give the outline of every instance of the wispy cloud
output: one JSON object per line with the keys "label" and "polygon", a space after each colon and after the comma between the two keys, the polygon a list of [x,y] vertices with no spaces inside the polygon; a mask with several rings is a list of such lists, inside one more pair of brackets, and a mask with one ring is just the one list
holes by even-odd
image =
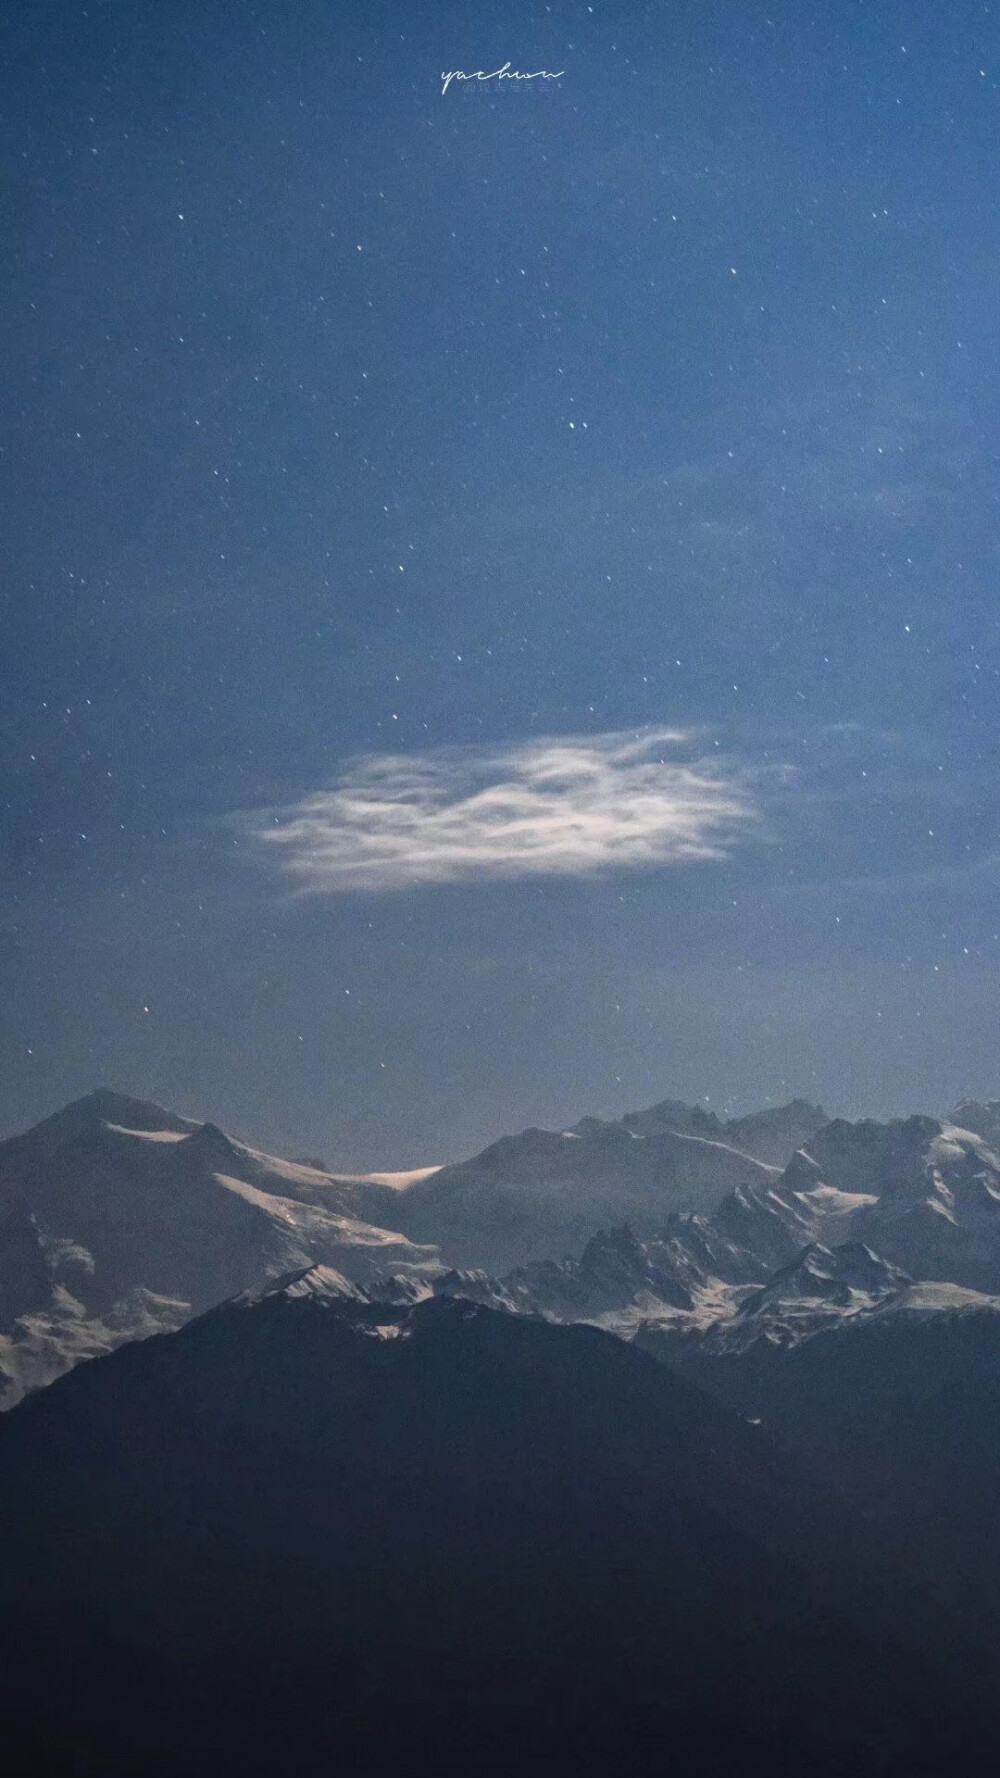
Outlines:
{"label": "wispy cloud", "polygon": [[418,885],[518,879],[531,876],[576,877],[722,858],[759,815],[748,775],[724,761],[699,758],[692,736],[671,730],[646,730],[533,739],[494,750],[471,748],[433,750],[422,754],[365,756],[349,762],[336,784],[288,806],[249,817],[250,831],[305,893],[395,892]]}

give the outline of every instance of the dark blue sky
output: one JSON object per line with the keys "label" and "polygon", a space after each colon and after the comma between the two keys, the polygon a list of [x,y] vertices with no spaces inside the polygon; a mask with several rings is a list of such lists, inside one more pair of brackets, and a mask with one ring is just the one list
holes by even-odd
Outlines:
{"label": "dark blue sky", "polygon": [[[339,1166],[420,1164],[468,1152],[504,1129],[622,1111],[670,1093],[737,1108],[801,1092],[847,1114],[944,1108],[962,1093],[997,1094],[1000,847],[997,842],[1000,46],[996,17],[984,4],[748,4],[252,5],[38,2],[3,23],[0,159],[4,357],[0,932],[0,1127],[10,1131],[100,1081],[171,1102],[278,1148],[318,1151]],[[582,826],[607,848],[596,873],[578,858],[514,879],[476,848],[452,880],[360,886],[329,869],[304,900],[258,831],[339,783],[351,807],[322,815],[337,847],[384,843],[357,830],[366,757],[391,754],[447,780],[553,738],[613,736],[684,730],[683,756],[749,805],[714,857],[661,855],[644,870],[603,824],[627,789],[617,765]],[[558,82],[440,84],[442,70],[492,68],[564,70]]]}

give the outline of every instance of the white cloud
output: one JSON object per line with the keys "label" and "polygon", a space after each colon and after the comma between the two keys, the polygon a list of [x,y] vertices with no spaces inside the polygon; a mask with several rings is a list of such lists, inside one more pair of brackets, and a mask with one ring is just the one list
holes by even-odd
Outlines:
{"label": "white cloud", "polygon": [[532,739],[493,750],[470,748],[433,750],[419,755],[368,755],[348,763],[338,782],[287,807],[251,817],[251,830],[305,893],[393,892],[420,884],[504,880],[535,876],[583,876],[721,858],[758,815],[746,775],[723,762],[695,757],[690,737],[675,731],[647,730]]}

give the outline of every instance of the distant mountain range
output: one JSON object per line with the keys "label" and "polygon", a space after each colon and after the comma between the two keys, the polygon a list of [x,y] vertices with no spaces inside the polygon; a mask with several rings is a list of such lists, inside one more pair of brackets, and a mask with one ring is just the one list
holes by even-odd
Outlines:
{"label": "distant mountain range", "polygon": [[722,1121],[713,1113],[681,1101],[667,1099],[644,1111],[626,1114],[621,1123],[635,1135],[648,1136],[673,1131],[723,1143],[768,1165],[784,1168],[794,1151],[813,1136],[828,1121],[822,1108],[798,1098],[781,1107],[769,1108],[738,1118]]}
{"label": "distant mountain range", "polygon": [[724,1191],[747,1181],[763,1185],[779,1177],[779,1170],[717,1140],[683,1131],[660,1130],[645,1137],[622,1125],[587,1120],[572,1130],[560,1133],[532,1129],[497,1142],[470,1161],[444,1167],[406,1191],[398,1206],[400,1225],[414,1240],[435,1242],[447,1263],[502,1269],[536,1259],[579,1250],[588,1238],[612,1222],[627,1221],[638,1233],[655,1234],[672,1211],[713,1207]]}
{"label": "distant mountain range", "polygon": [[617,1123],[586,1117],[564,1133],[530,1129],[497,1142],[469,1161],[445,1167],[408,1189],[402,1201],[400,1225],[415,1239],[435,1242],[447,1264],[503,1270],[535,1260],[579,1252],[591,1235],[624,1221],[639,1235],[658,1235],[670,1213],[713,1210],[724,1192],[745,1184],[763,1186],[777,1179],[795,1150],[828,1122],[822,1110],[801,1100],[725,1123],[703,1109],[667,1099],[647,1111],[629,1114]]}
{"label": "distant mountain range", "polygon": [[798,1338],[840,1316],[877,1312],[928,1280],[988,1296],[1000,1295],[1000,1161],[989,1145],[1000,1120],[997,1103],[961,1105],[948,1122],[923,1116],[887,1124],[833,1120],[802,1100],[723,1124],[700,1108],[669,1100],[613,1123],[587,1117],[566,1133],[530,1129],[494,1144],[469,1161],[397,1175],[341,1176],[309,1161],[283,1161],[156,1105],[99,1090],[0,1146],[0,1405],[10,1406],[29,1388],[125,1341],[180,1326],[195,1313],[292,1271],[323,1266],[391,1301],[452,1294],[553,1319],[587,1320],[629,1337],[640,1325],[733,1347],[761,1337]]}
{"label": "distant mountain range", "polygon": [[[484,1302],[559,1319],[586,1319],[627,1336],[639,1325],[667,1329],[672,1338],[703,1337],[715,1348],[746,1345],[763,1336],[788,1344],[837,1319],[881,1310],[986,1303],[1000,1296],[1000,1161],[980,1137],[955,1125],[922,1116],[894,1123],[830,1121],[796,1152],[776,1181],[739,1186],[726,1193],[711,1214],[677,1213],[663,1220],[659,1235],[642,1241],[628,1225],[593,1236],[580,1257],[522,1265],[497,1279],[480,1271],[459,1271],[425,1281],[419,1288],[463,1294]],[[936,1282],[935,1293],[918,1288],[927,1279]]]}

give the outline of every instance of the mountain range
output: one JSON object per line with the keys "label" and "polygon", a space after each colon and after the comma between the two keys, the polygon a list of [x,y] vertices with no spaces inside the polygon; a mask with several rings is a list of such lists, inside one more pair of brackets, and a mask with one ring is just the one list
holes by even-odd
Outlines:
{"label": "mountain range", "polygon": [[1000,1619],[1000,1421],[1000,1183],[995,1102],[884,1123],[831,1119],[803,1102],[725,1124],[672,1100],[614,1123],[586,1118],[567,1132],[525,1131],[455,1165],[345,1177],[312,1160],[285,1161],[164,1108],[101,1090],[0,1145],[0,1373],[7,1380],[0,1429],[0,1693],[8,1771],[163,1771],[323,1769],[564,1772],[844,1773],[871,1778],[993,1770]]}
{"label": "mountain range", "polygon": [[554,1320],[587,1321],[629,1338],[641,1327],[648,1342],[698,1341],[709,1350],[736,1350],[762,1338],[788,1345],[840,1320],[886,1312],[927,1314],[936,1308],[989,1307],[1000,1298],[1000,1160],[979,1136],[949,1121],[915,1117],[893,1123],[828,1121],[794,1154],[780,1176],[726,1190],[709,1214],[679,1210],[662,1217],[658,1234],[642,1238],[629,1221],[593,1234],[578,1256],[531,1261],[496,1275],[478,1266],[375,1280],[372,1290],[383,1300],[413,1300],[422,1295],[458,1295],[492,1306]]}
{"label": "mountain range", "polygon": [[10,1406],[27,1390],[129,1339],[179,1327],[194,1314],[297,1269],[324,1266],[392,1301],[452,1294],[553,1319],[589,1321],[629,1337],[639,1325],[731,1344],[748,1344],[762,1332],[796,1338],[837,1316],[874,1311],[925,1280],[989,1296],[1000,1295],[1000,1161],[989,1146],[998,1107],[965,1102],[948,1121],[922,1116],[887,1123],[833,1119],[802,1101],[723,1124],[702,1109],[669,1100],[613,1123],[587,1117],[565,1133],[531,1129],[499,1141],[468,1161],[401,1174],[338,1175],[317,1162],[273,1158],[208,1124],[102,1089],[0,1145],[0,1405]]}

